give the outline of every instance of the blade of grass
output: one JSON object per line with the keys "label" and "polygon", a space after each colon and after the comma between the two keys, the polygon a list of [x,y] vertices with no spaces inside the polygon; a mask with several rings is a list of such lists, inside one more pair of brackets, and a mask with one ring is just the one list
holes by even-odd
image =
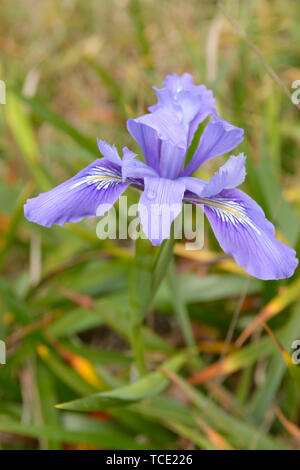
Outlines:
{"label": "blade of grass", "polygon": [[[140,379],[135,383],[119,388],[113,390],[109,392],[100,393],[87,396],[81,399],[57,405],[57,408],[75,411],[95,411],[118,406],[127,405],[158,394],[165,389],[169,382],[161,372],[155,371]],[[177,355],[168,360],[164,365],[165,370],[177,370],[182,366],[191,353],[185,352]]]}
{"label": "blade of grass", "polygon": [[286,325],[285,330],[279,341],[270,328],[266,324],[265,326],[271,337],[277,346],[276,350],[272,356],[268,367],[264,382],[255,392],[249,404],[252,415],[259,421],[263,420],[264,417],[273,403],[287,368],[287,364],[293,365],[290,357],[284,348],[290,348],[293,341],[299,337],[300,333],[300,306],[297,307],[291,315],[291,317]]}
{"label": "blade of grass", "polygon": [[[57,401],[57,395],[55,389],[55,382],[52,376],[42,363],[38,363],[37,374],[37,383],[39,392],[40,400],[41,414],[43,425],[59,426],[59,413],[55,408],[55,404]],[[55,439],[46,439],[46,449],[51,450],[59,450],[61,447],[59,441]]]}
{"label": "blade of grass", "polygon": [[297,279],[290,284],[290,285],[286,287],[274,298],[268,303],[260,313],[260,314],[256,316],[252,323],[243,331],[236,341],[236,346],[241,347],[247,339],[255,330],[257,328],[265,322],[272,318],[300,297],[300,279]]}
{"label": "blade of grass", "polygon": [[0,415],[0,431],[7,432],[23,436],[26,436],[38,439],[38,438],[43,437],[63,443],[72,443],[85,444],[100,447],[98,448],[119,449],[143,449],[151,447],[149,444],[142,444],[127,435],[115,426],[111,425],[108,423],[97,423],[97,429],[93,431],[77,430],[76,431],[63,428],[60,426],[53,426],[49,425],[45,426],[38,426],[30,424],[24,424],[10,420]]}
{"label": "blade of grass", "polygon": [[175,373],[170,371],[165,371],[166,376],[180,388],[194,405],[198,408],[201,413],[201,417],[206,416],[210,419],[211,425],[230,436],[235,443],[236,446],[247,449],[253,438],[253,436],[256,436],[257,449],[284,449],[285,445],[279,441],[271,437],[259,428],[244,422],[232,416],[224,411],[211,401],[207,408],[207,397],[203,395],[200,391],[195,389]]}

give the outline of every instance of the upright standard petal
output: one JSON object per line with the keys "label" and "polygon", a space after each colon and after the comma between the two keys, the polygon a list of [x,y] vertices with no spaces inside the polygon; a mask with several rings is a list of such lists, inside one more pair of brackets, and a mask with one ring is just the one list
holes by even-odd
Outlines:
{"label": "upright standard petal", "polygon": [[185,200],[189,200],[190,196],[192,201],[195,195],[200,197],[208,183],[206,181],[199,178],[193,177],[180,177],[176,180],[178,181],[182,181],[185,186]]}
{"label": "upright standard petal", "polygon": [[78,222],[85,217],[92,217],[102,215],[113,205],[129,184],[122,182],[121,167],[108,160],[103,158],[95,161],[87,167],[82,170],[75,176],[49,191],[41,194],[33,199],[28,199],[24,209],[25,216],[29,221],[34,222],[46,227],[50,227],[54,224],[63,225],[68,222]]}
{"label": "upright standard petal", "polygon": [[108,143],[104,141],[97,138],[97,141],[98,147],[100,151],[104,158],[118,165],[122,164],[121,163],[121,159],[115,146],[116,145],[111,145]]}
{"label": "upright standard petal", "polygon": [[136,155],[132,152],[128,151],[124,151],[124,154],[122,162],[122,178],[124,182],[129,178],[132,179],[137,179],[143,181],[145,176],[159,176],[157,172],[151,167],[147,165],[141,161],[136,159]]}
{"label": "upright standard petal", "polygon": [[219,168],[219,169],[211,179],[207,181],[194,177],[183,176],[177,179],[184,183],[186,188],[185,198],[187,201],[190,196],[193,201],[193,195],[204,198],[208,198],[217,195],[224,189],[229,189],[234,188],[243,183],[246,173],[245,166],[246,156],[242,153],[237,156],[231,155],[225,164]]}
{"label": "upright standard petal", "polygon": [[175,74],[171,74],[167,75],[163,83],[166,89],[174,96],[178,93],[183,90],[189,90],[195,87],[196,88],[194,84],[192,75],[188,73],[185,73],[181,76],[177,75],[179,74],[173,73]]}
{"label": "upright standard petal", "polygon": [[207,89],[205,85],[194,85],[193,79],[192,75],[186,73],[181,76],[175,74],[167,76],[164,82],[164,88],[160,89],[154,87],[159,102],[148,109],[151,111],[155,111],[159,108],[169,106],[173,112],[176,108],[184,113],[184,105],[187,105],[187,100],[188,96],[191,105],[193,100],[200,98],[204,106],[204,104],[208,107],[213,108],[215,104],[215,100],[212,91]]}
{"label": "upright standard petal", "polygon": [[160,89],[154,88],[158,98],[158,103],[148,108],[152,112],[159,110],[167,110],[171,113],[176,116],[186,133],[187,146],[189,145],[198,126],[214,109],[215,101],[212,91],[207,89],[204,85],[194,85],[192,76],[186,73],[181,76],[175,74],[167,76],[164,82],[164,88]]}
{"label": "upright standard petal", "polygon": [[237,156],[231,155],[225,164],[219,168],[219,169],[215,174],[209,181],[203,189],[201,196],[204,197],[210,197],[218,194],[224,189],[231,189],[236,187],[243,183],[246,175],[245,164],[246,159],[245,155],[242,153]]}
{"label": "upright standard petal", "polygon": [[243,139],[244,130],[234,126],[220,118],[214,113],[211,121],[206,126],[202,134],[198,147],[193,155],[192,159],[183,171],[181,176],[189,176],[193,173],[206,161],[218,156],[226,153],[234,149]]}
{"label": "upright standard petal", "polygon": [[160,110],[154,113],[145,115],[136,119],[128,119],[127,124],[128,130],[141,147],[146,161],[147,165],[153,168],[160,176],[172,179],[176,178],[182,170],[185,158],[186,150],[186,134],[182,126],[174,115],[168,111],[164,110]]}
{"label": "upright standard petal", "polygon": [[185,186],[182,181],[151,177],[146,176],[144,180],[145,188],[141,196],[139,203],[139,214],[143,230],[148,239],[155,245],[160,245],[164,239],[168,238],[170,233],[170,228],[173,221],[182,210],[182,202]]}
{"label": "upright standard petal", "polygon": [[232,256],[240,266],[244,268],[247,273],[253,276],[264,280],[279,279],[283,279],[292,276],[297,266],[298,262],[295,251],[291,248],[285,245],[275,238],[275,230],[273,225],[266,219],[263,211],[258,204],[247,195],[238,189],[225,189],[218,195],[207,199],[203,198],[201,202],[204,206],[204,211],[221,246],[224,251]]}

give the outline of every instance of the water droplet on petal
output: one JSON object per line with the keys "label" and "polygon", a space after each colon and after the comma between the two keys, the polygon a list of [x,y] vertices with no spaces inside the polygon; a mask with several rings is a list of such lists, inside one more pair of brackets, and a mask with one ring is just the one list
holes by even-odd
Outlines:
{"label": "water droplet on petal", "polygon": [[157,191],[154,189],[152,188],[148,190],[147,193],[147,197],[152,200],[155,199],[156,195],[157,195]]}

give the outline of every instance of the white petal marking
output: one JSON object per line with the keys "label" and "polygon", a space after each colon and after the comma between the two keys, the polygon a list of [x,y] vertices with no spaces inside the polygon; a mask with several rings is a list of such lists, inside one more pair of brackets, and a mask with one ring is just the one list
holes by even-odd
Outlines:
{"label": "white petal marking", "polygon": [[72,185],[70,189],[73,189],[83,184],[87,184],[89,185],[94,184],[98,190],[103,189],[107,189],[113,184],[117,184],[122,182],[122,176],[118,174],[116,170],[109,168],[97,166],[90,170],[89,174],[81,179],[79,181]]}
{"label": "white petal marking", "polygon": [[210,207],[211,210],[215,211],[222,220],[224,222],[230,223],[236,226],[240,224],[247,226],[250,226],[259,236],[261,233],[257,227],[251,220],[247,214],[246,210],[242,204],[233,200],[222,198],[210,198],[205,204]]}
{"label": "white petal marking", "polygon": [[230,223],[237,227],[239,223],[240,224],[251,227],[258,235],[261,235],[261,232],[248,216],[246,209],[241,203],[234,200],[228,199],[221,197],[202,198],[200,197],[186,197],[185,200],[192,202],[196,202],[204,205],[208,207],[215,212],[222,221],[226,223]]}

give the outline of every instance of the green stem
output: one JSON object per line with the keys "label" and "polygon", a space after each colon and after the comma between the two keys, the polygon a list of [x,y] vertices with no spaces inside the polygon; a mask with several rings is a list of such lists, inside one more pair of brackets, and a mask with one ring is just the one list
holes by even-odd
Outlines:
{"label": "green stem", "polygon": [[138,371],[140,377],[147,374],[147,367],[145,359],[144,351],[144,347],[142,339],[142,323],[134,324],[134,322],[131,326],[131,343],[133,351],[134,359],[136,367]]}
{"label": "green stem", "polygon": [[180,326],[187,346],[191,347],[195,346],[195,342],[190,321],[190,320],[186,306],[182,298],[175,268],[174,256],[172,258],[169,265],[168,276],[168,283],[171,294],[172,304]]}
{"label": "green stem", "polygon": [[150,304],[166,273],[173,254],[174,237],[172,227],[170,239],[165,240],[157,251],[153,261],[153,248],[150,242],[145,240],[137,240],[136,245],[136,251],[131,278],[131,287],[130,292],[131,302],[131,312],[130,316],[131,326],[131,342],[136,366],[140,376],[144,375],[147,371],[146,363],[144,355],[144,348],[142,338],[142,328],[145,317]]}
{"label": "green stem", "polygon": [[154,296],[162,281],[167,271],[170,262],[173,256],[174,240],[174,231],[172,225],[171,229],[170,238],[165,240],[161,246],[154,261],[153,271],[152,276],[152,296]]}
{"label": "green stem", "polygon": [[136,249],[130,281],[130,305],[131,309],[130,314],[130,329],[131,343],[133,351],[135,363],[140,376],[144,375],[147,372],[146,363],[144,356],[144,348],[142,338],[142,330],[143,324],[151,298],[151,275],[153,259],[152,256],[152,246],[149,241],[140,239],[136,241]]}

